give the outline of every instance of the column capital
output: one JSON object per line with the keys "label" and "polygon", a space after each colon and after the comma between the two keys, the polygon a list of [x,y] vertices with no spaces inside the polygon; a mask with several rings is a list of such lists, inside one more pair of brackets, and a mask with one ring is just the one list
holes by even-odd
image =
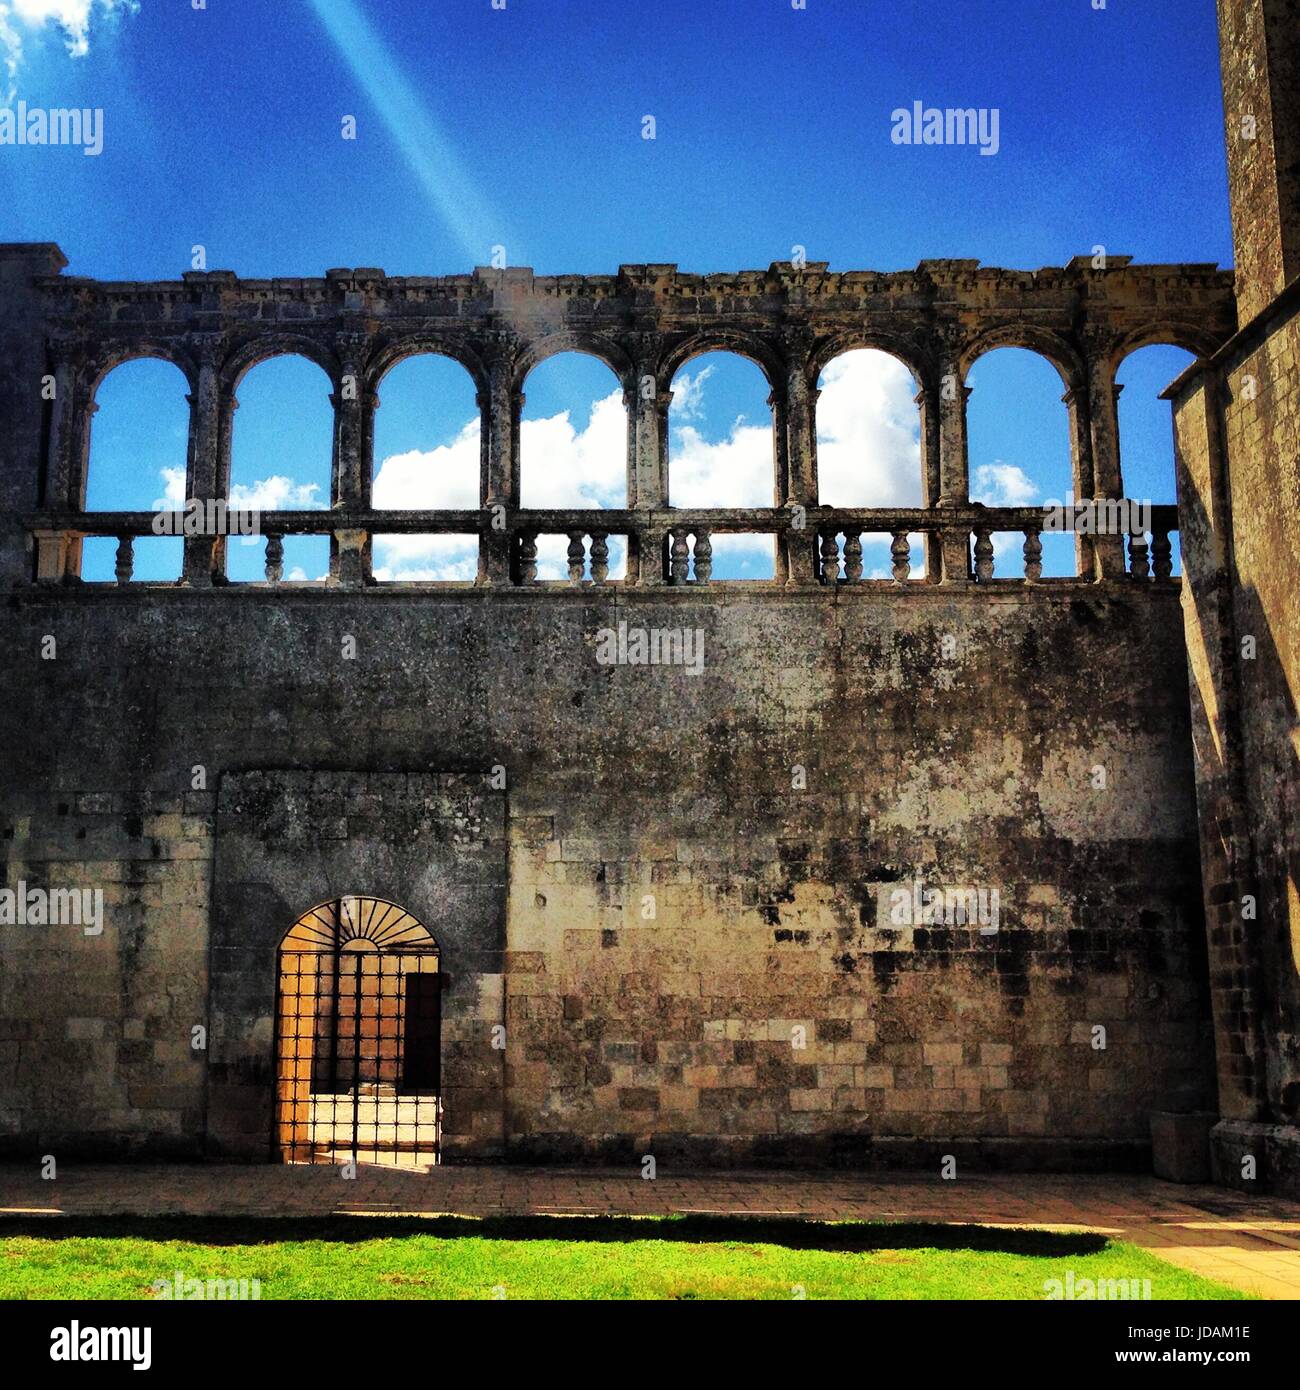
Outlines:
{"label": "column capital", "polygon": [[796,372],[806,373],[809,359],[816,341],[816,334],[811,325],[801,322],[783,324],[778,330],[778,337],[786,359],[787,371],[792,375]]}
{"label": "column capital", "polygon": [[47,336],[46,341],[47,353],[57,368],[61,367],[76,371],[82,370],[90,359],[84,341],[80,336],[68,333],[54,333]]}
{"label": "column capital", "polygon": [[494,378],[504,370],[513,372],[521,352],[522,342],[518,334],[510,329],[502,327],[492,327],[484,330],[476,337],[479,353],[490,374]]}
{"label": "column capital", "polygon": [[640,326],[623,335],[621,343],[638,372],[643,374],[647,365],[656,375],[665,340],[664,334],[656,327]]}
{"label": "column capital", "polygon": [[186,343],[200,369],[215,371],[219,369],[224,360],[228,344],[227,336],[221,332],[204,330],[187,336]]}
{"label": "column capital", "polygon": [[956,374],[963,381],[966,373],[962,368],[962,361],[969,345],[969,334],[961,324],[948,319],[938,319],[931,325],[929,335],[935,346],[933,360],[940,377]]}

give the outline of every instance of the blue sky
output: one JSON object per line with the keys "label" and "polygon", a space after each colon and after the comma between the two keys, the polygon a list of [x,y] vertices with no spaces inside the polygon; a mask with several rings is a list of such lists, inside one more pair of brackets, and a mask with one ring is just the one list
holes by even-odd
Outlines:
{"label": "blue sky", "polygon": [[[1097,245],[1142,261],[1231,261],[1213,0],[970,0],[806,0],[677,0],[623,5],[600,0],[390,0],[212,0],[199,11],[183,0],[0,0],[0,42],[14,102],[104,109],[104,152],[0,146],[0,237],[59,241],[74,273],[109,278],[177,278],[201,244],[209,266],[251,275],[315,275],[335,265],[381,265],[391,274],[457,273],[489,261],[494,247],[540,272],[611,272],[624,262],[672,261],[693,272],[763,266],[799,245],[834,267],[896,269],[933,256],[978,257],[990,265],[1054,266]],[[1012,500],[1016,467],[1040,496],[1056,495],[1065,424],[1058,382],[1035,360],[1005,351],[978,363],[972,378],[972,473],[989,481],[989,501]],[[766,424],[765,389],[748,363],[697,360],[674,416],[675,499],[747,496],[757,485],[753,448]],[[259,367],[241,387],[234,470],[253,495],[323,501],[329,462],[318,441],[327,388],[300,362]],[[391,501],[459,495],[473,409],[459,382],[431,367],[385,385],[376,468]],[[167,494],[167,469],[184,463],[183,415],[171,418],[155,393],[177,391],[158,364],[141,364],[106,383],[94,431],[98,505],[147,504]],[[594,505],[619,502],[621,458],[607,466],[609,378],[587,361],[551,364],[528,383],[528,432],[565,465],[532,480],[525,446],[525,492],[545,501],[580,466],[579,494]],[[870,500],[904,500],[904,382],[889,364],[858,362],[826,382],[823,469]],[[1185,358],[1154,348],[1124,365],[1126,482],[1132,495],[1171,498],[1167,409],[1151,400]],[[999,109],[1000,150],[904,146],[891,143],[891,111],[914,102]],[[391,573],[420,569],[419,555],[392,553]],[[427,555],[429,573],[454,567],[456,557]],[[344,117],[355,117],[357,139],[342,139]],[[319,564],[303,543],[304,574]]]}

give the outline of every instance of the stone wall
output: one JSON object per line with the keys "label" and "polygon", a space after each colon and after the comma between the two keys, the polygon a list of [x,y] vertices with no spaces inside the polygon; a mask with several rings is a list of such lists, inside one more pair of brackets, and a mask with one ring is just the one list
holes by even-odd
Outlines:
{"label": "stone wall", "polygon": [[[0,926],[0,1128],[7,1151],[268,1154],[272,945],[303,911],[341,891],[390,896],[428,922],[462,1006],[449,1035],[446,1131],[452,1157],[875,1162],[953,1152],[978,1165],[1140,1162],[1150,1108],[1213,1101],[1186,685],[1176,585],[1058,583],[950,590],[928,585],[787,593],[773,588],[367,592],[85,587],[13,590],[5,599],[8,660],[0,670],[0,801],[8,881],[104,887],[105,929]],[[351,804],[436,774],[485,813],[467,845],[444,844],[446,805],[404,846],[401,815],[365,826]],[[920,879],[928,888],[975,887],[1000,893],[998,928],[882,921],[879,896]],[[601,665],[598,634],[618,626],[702,631],[704,668]],[[293,773],[250,824],[238,794],[276,768]],[[238,987],[222,995],[223,951],[242,951]],[[282,827],[306,816],[319,792],[319,823],[296,840]],[[209,1052],[190,1046],[195,1024],[209,1028]],[[492,1022],[504,1018],[506,1048],[493,1050]]]}
{"label": "stone wall", "polygon": [[1218,0],[1221,59],[1239,313],[1243,325],[1268,308],[1274,298],[1300,275],[1300,39],[1300,0]]}
{"label": "stone wall", "polygon": [[1297,846],[1300,806],[1295,678],[1300,658],[1295,582],[1300,562],[1300,286],[1296,285],[1202,370],[1191,370],[1173,391],[1180,476],[1180,511],[1185,563],[1192,578],[1186,599],[1207,899],[1211,916],[1210,965],[1216,983],[1221,1091],[1225,1121],[1220,1173],[1225,1181],[1244,1182],[1241,1158],[1252,1156],[1271,1185],[1300,1191],[1300,850]]}

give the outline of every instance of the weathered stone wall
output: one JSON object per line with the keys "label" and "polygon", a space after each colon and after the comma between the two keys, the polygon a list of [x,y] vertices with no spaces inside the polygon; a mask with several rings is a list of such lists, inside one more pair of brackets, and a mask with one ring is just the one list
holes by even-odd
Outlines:
{"label": "weathered stone wall", "polygon": [[1295,673],[1300,667],[1300,629],[1294,583],[1300,568],[1300,290],[1294,285],[1267,316],[1237,338],[1203,371],[1189,373],[1175,394],[1184,557],[1191,580],[1186,599],[1207,895],[1211,917],[1211,970],[1216,983],[1222,1114],[1238,1126],[1225,1134],[1221,1174],[1226,1181],[1243,1181],[1240,1159],[1253,1153],[1271,1184],[1300,1191],[1300,849],[1297,844],[1300,809]]}
{"label": "weathered stone wall", "polygon": [[[1141,1154],[1149,1109],[1213,1096],[1185,676],[1176,587],[1064,583],[1032,589],[749,590],[382,592],[27,588],[6,595],[6,662],[0,670],[0,790],[8,880],[104,886],[108,903],[102,936],[63,927],[0,927],[0,1122],[9,1150],[268,1153],[272,944],[302,911],[342,890],[396,897],[434,930],[462,1008],[451,1031],[446,1130],[452,1156],[869,1160],[955,1151],[978,1163],[1126,1162]],[[481,799],[504,810],[505,857],[486,820],[470,846],[436,849],[450,816],[434,810],[419,840],[400,846],[400,815],[367,828],[346,800],[375,794],[346,774],[460,774],[466,787],[502,766],[508,783]],[[254,826],[217,810],[217,789],[272,768],[330,774],[306,853],[271,811]],[[928,886],[998,889],[1000,929],[882,924],[877,892],[919,878]],[[598,664],[597,632],[619,624],[703,631],[704,670]],[[243,949],[234,1009],[219,998],[220,950]],[[193,1025],[210,1026],[213,1053],[191,1050]],[[320,843],[342,816],[348,834],[328,853]],[[492,1048],[492,1020],[505,1018],[505,1056]]]}
{"label": "weathered stone wall", "polygon": [[1300,0],[1219,0],[1218,6],[1228,159],[1239,313],[1243,325],[1265,310],[1290,282],[1300,276],[1300,39]]}

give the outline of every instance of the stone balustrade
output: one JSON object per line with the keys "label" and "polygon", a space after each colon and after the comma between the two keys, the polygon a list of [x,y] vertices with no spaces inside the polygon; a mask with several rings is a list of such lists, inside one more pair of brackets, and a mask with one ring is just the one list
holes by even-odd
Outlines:
{"label": "stone balustrade", "polygon": [[[475,587],[639,587],[713,584],[713,537],[732,534],[771,536],[783,587],[814,590],[922,583],[962,584],[1081,582],[1078,577],[1042,578],[1042,508],[991,508],[972,503],[962,508],[790,510],[785,508],[528,510],[488,514],[464,510],[366,511],[341,516],[330,510],[275,511],[257,514],[259,532],[265,539],[265,583],[283,585],[283,540],[289,536],[330,536],[335,551],[367,558],[374,536],[424,534],[480,535],[480,565]],[[90,536],[115,537],[118,543],[115,570],[117,585],[132,583],[134,539],[156,534],[160,514],[172,534],[179,534],[186,513],[86,512],[71,514],[35,513],[23,518],[40,556],[39,582],[59,584],[72,581],[64,558]],[[1151,506],[1151,531],[1128,534],[1127,579],[1167,581],[1172,578],[1172,534],[1179,528],[1176,506]],[[965,570],[914,574],[913,535],[967,557]],[[1023,575],[1006,580],[995,575],[993,536],[1001,532],[1022,535]],[[547,581],[538,579],[538,541],[552,536],[566,539],[567,580]],[[888,538],[892,579],[880,580],[864,573],[863,549],[865,537]],[[374,582],[365,563],[332,572],[328,582],[347,589]],[[625,579],[609,579],[610,539],[624,537],[629,561]],[[503,534],[509,562],[504,578],[492,577],[484,560]],[[727,583],[769,584],[776,581],[732,581]]]}

